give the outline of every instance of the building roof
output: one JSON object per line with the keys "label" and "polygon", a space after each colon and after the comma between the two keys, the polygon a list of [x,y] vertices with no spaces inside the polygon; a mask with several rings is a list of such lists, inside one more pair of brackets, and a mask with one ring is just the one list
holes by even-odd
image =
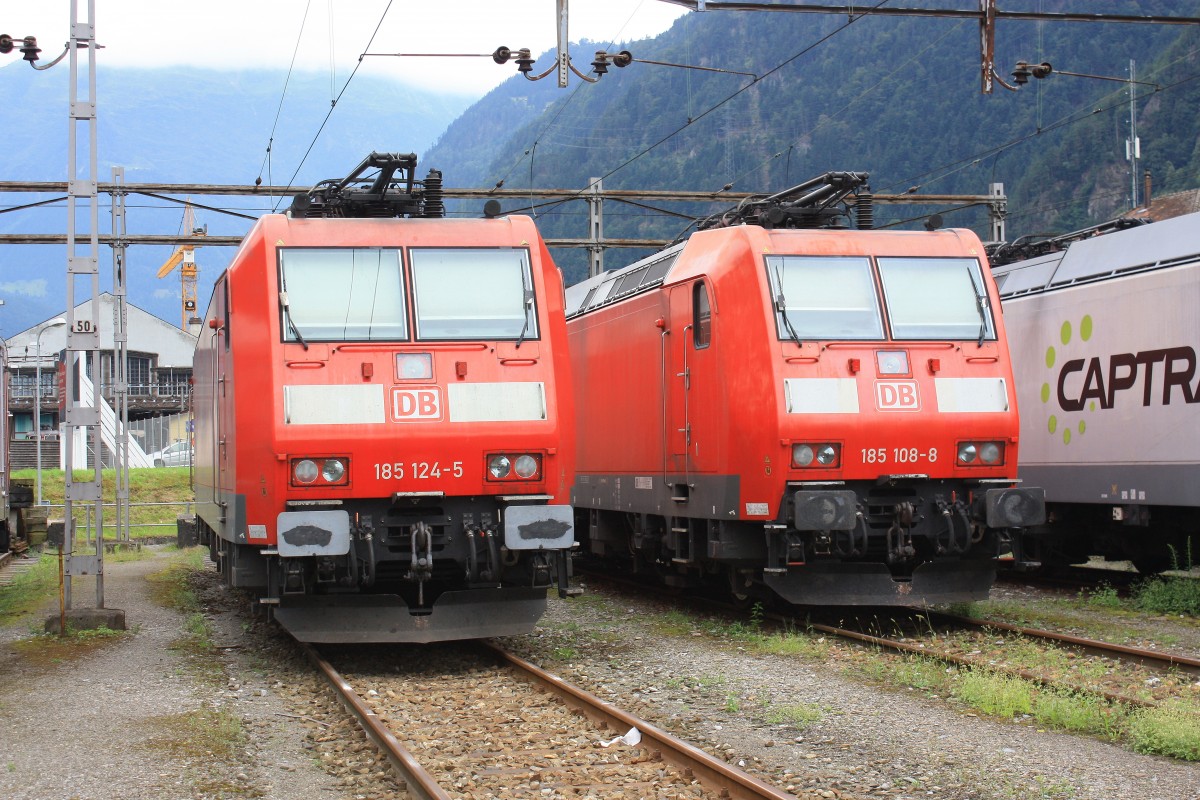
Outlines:
{"label": "building roof", "polygon": [[1148,217],[1157,221],[1168,219],[1200,211],[1200,189],[1192,189],[1152,198],[1149,207],[1144,206],[1129,212],[1125,216],[1136,218]]}
{"label": "building roof", "polygon": [[[126,316],[127,352],[156,354],[158,368],[190,368],[197,337],[126,301]],[[99,296],[100,312],[97,316],[91,313],[91,299],[79,304],[74,309],[75,320],[94,320],[100,329],[100,350],[113,350],[114,311],[117,299],[110,293],[104,292]],[[24,356],[33,359],[37,350],[37,334],[49,320],[44,321],[7,339],[8,352],[13,360],[19,360]],[[66,327],[59,325],[45,330],[41,337],[40,350],[43,358],[66,348]]]}

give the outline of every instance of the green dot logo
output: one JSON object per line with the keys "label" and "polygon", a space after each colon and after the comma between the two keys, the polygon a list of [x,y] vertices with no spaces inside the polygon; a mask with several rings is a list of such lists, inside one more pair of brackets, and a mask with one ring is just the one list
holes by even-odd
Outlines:
{"label": "green dot logo", "polygon": [[[1061,436],[1064,445],[1070,445],[1073,435],[1084,436],[1087,426],[1084,420],[1073,420],[1065,417],[1061,420],[1056,413],[1049,413],[1047,419],[1047,430],[1050,436]],[[1065,349],[1077,336],[1078,342],[1089,342],[1094,332],[1094,323],[1091,315],[1084,315],[1079,321],[1077,331],[1070,320],[1063,321],[1058,332],[1059,341]],[[1052,372],[1049,381],[1042,384],[1040,394],[1042,403],[1049,406],[1055,394],[1053,386],[1057,384],[1058,377]],[[1059,355],[1054,344],[1047,346],[1045,353],[1045,363],[1047,370],[1053,370],[1058,361]],[[1096,411],[1096,404],[1093,400],[1088,407],[1089,412]]]}

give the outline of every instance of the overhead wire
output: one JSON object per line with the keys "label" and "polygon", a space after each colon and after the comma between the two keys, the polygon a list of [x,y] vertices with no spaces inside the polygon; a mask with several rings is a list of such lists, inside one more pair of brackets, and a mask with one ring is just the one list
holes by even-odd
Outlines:
{"label": "overhead wire", "polygon": [[[1107,106],[1095,107],[1096,100],[1085,101],[1049,125],[1042,126],[1038,114],[1038,125],[1033,132],[1010,140],[1004,143],[934,168],[910,178],[896,181],[881,189],[885,191],[907,184],[914,190],[945,175],[939,175],[931,180],[928,176],[935,175],[941,171],[952,168],[957,172],[964,163],[968,166],[990,156],[994,156],[1043,134],[1089,119],[1097,114],[1112,110],[1119,105],[1124,106],[1127,101],[1122,98]],[[1167,69],[1200,53],[1200,48],[1194,48],[1154,71],[1151,75],[1158,75]],[[1170,84],[1164,85],[1154,91],[1151,95],[1170,90],[1196,79],[1199,75],[1192,75]],[[1123,92],[1120,88],[1100,96],[1100,103]]]}
{"label": "overhead wire", "polygon": [[[337,106],[339,102],[356,75],[363,62],[363,56],[359,55],[354,68],[337,95],[332,101],[329,109],[285,188],[290,188],[293,184]],[[393,4],[394,0],[389,0],[366,46],[359,51],[366,54],[377,35]],[[272,210],[277,210],[279,205],[277,202]]]}
{"label": "overhead wire", "polygon": [[[885,191],[907,183],[912,184],[907,191],[916,191],[931,182],[960,169],[980,162],[989,156],[993,156],[1043,135],[1078,123],[1097,115],[1125,105],[1127,101],[1122,98],[1108,105],[1097,107],[1085,113],[1077,110],[1051,124],[987,149],[930,170],[908,180],[895,182],[883,188]],[[1200,73],[1185,78],[1172,84],[1163,85],[1157,92],[1165,92],[1200,78]],[[927,177],[935,174],[934,178]]]}
{"label": "overhead wire", "polygon": [[654,150],[690,126],[724,106],[743,93],[826,42],[875,10],[887,4],[891,0],[880,0],[869,9],[850,16],[847,21],[827,34],[761,75],[754,78],[746,84],[694,117],[690,116],[686,122],[655,142],[601,176],[601,180],[608,178]]}
{"label": "overhead wire", "polygon": [[[524,151],[494,185],[499,189],[527,156],[532,160],[536,146],[557,121],[583,89],[590,84],[585,82],[578,85],[559,106],[555,113],[534,138],[533,144]],[[643,0],[630,14],[618,30],[615,36],[606,43],[606,50],[610,48],[619,38],[622,32],[627,28],[634,17],[644,4],[645,0]],[[530,188],[533,184],[533,171],[531,162],[530,177]]]}
{"label": "overhead wire", "polygon": [[273,151],[273,141],[280,117],[302,39],[308,14],[312,0],[307,0],[293,52],[275,116],[259,173],[255,182],[257,186],[261,184],[263,169],[266,168],[268,176],[268,185],[273,185],[271,156]]}
{"label": "overhead wire", "polygon": [[[862,91],[838,110],[829,114],[822,114],[816,125],[804,132],[801,136],[811,136],[832,123],[845,112],[862,100],[869,94],[892,79],[897,74],[919,59],[928,51],[939,44],[947,37],[967,22],[965,20],[959,22],[913,55],[875,83]],[[727,189],[733,187],[743,178],[784,154],[782,150],[763,159],[751,168],[746,170],[725,185]],[[788,161],[784,173],[790,175],[790,158],[795,145],[794,141],[787,148]]]}

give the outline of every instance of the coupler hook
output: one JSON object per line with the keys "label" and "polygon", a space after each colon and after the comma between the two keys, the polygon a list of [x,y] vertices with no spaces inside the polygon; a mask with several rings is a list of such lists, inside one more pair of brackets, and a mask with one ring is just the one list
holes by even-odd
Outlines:
{"label": "coupler hook", "polygon": [[418,522],[413,526],[411,534],[411,557],[410,566],[411,574],[418,582],[418,605],[423,606],[424,602],[423,594],[424,582],[432,576],[432,529],[426,522]]}

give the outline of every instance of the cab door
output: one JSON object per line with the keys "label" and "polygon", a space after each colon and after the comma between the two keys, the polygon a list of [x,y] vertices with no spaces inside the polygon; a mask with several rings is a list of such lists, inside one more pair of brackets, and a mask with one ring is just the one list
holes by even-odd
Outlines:
{"label": "cab door", "polygon": [[719,464],[721,440],[719,435],[724,409],[720,405],[721,389],[716,367],[715,317],[710,284],[703,278],[670,288],[671,334],[669,338],[666,382],[668,393],[666,430],[668,443],[668,468],[677,473],[714,472]]}

